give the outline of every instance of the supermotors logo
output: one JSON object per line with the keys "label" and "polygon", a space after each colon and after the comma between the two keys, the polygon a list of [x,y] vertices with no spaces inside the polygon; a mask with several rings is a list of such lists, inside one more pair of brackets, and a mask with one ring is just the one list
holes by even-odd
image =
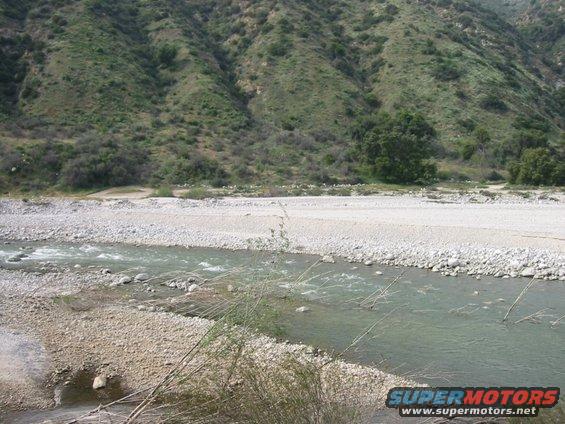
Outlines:
{"label": "supermotors logo", "polygon": [[490,417],[514,416],[519,417],[533,417],[538,415],[540,408],[550,408],[555,406],[559,399],[560,389],[555,387],[546,388],[536,387],[492,387],[488,388],[468,387],[442,387],[438,388],[420,387],[398,387],[390,390],[387,397],[386,407],[399,409],[400,416],[407,417],[463,417],[467,416]]}

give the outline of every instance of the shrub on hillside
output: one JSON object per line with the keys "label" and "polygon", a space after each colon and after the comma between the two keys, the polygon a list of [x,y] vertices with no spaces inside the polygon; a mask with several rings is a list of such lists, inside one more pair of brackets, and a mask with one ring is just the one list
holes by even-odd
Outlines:
{"label": "shrub on hillside", "polygon": [[509,142],[507,148],[509,155],[514,157],[519,158],[526,149],[543,148],[548,147],[548,136],[544,132],[533,129],[528,130],[522,130],[517,132]]}
{"label": "shrub on hillside", "polygon": [[479,103],[482,108],[488,111],[500,113],[504,113],[508,111],[508,107],[505,102],[501,99],[499,95],[495,93],[491,93],[486,95],[481,98]]}
{"label": "shrub on hillside", "polygon": [[61,181],[64,186],[75,189],[126,185],[139,182],[144,174],[146,158],[146,154],[142,149],[108,136],[88,135],[78,140],[76,145],[73,159],[67,162],[63,168]]}
{"label": "shrub on hillside", "polygon": [[553,157],[548,148],[536,148],[532,149],[526,149],[521,156],[520,160],[510,164],[508,168],[511,183],[534,185],[561,185],[565,184],[565,164],[563,160]]}
{"label": "shrub on hillside", "polygon": [[441,81],[450,81],[458,79],[461,75],[461,72],[457,66],[454,62],[442,61],[435,66],[432,72],[433,76],[437,79]]}
{"label": "shrub on hillside", "polygon": [[429,125],[421,114],[401,111],[394,116],[384,113],[378,116],[372,128],[364,136],[358,144],[361,161],[370,166],[374,175],[386,181],[401,183],[423,181],[428,181],[436,177],[436,166],[427,160],[432,154],[432,143],[435,138],[435,130]]}
{"label": "shrub on hillside", "polygon": [[46,142],[40,142],[28,143],[12,146],[5,144],[0,144],[0,172],[6,176],[5,181],[6,185],[19,188],[23,190],[30,190],[43,189],[57,182],[63,163],[72,155],[72,146],[66,143],[48,141]]}
{"label": "shrub on hillside", "polygon": [[222,186],[228,184],[228,176],[226,172],[217,161],[197,153],[189,153],[185,152],[180,156],[165,162],[152,178],[157,182],[163,182],[171,184],[183,184],[207,181],[214,186]]}
{"label": "shrub on hillside", "polygon": [[172,66],[173,65],[178,53],[178,47],[174,45],[170,44],[164,44],[159,47],[157,54],[157,59],[160,64],[166,67]]}

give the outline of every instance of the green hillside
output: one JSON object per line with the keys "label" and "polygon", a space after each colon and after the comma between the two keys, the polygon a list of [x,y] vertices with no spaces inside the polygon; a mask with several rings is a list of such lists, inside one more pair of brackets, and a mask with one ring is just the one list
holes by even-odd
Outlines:
{"label": "green hillside", "polygon": [[[184,184],[205,181],[215,184],[258,182],[352,182],[372,177],[356,147],[370,131],[377,115],[407,110],[421,114],[434,129],[433,155],[444,178],[483,178],[494,170],[503,173],[510,160],[517,159],[516,146],[548,147],[559,156],[563,119],[563,91],[556,90],[560,69],[540,51],[533,38],[505,13],[503,18],[486,6],[464,0],[336,0],[284,1],[258,0],[246,2],[226,0],[47,0],[1,1],[0,11],[0,186],[34,190],[57,184],[75,187],[139,182]],[[477,142],[487,132],[489,143]]]}

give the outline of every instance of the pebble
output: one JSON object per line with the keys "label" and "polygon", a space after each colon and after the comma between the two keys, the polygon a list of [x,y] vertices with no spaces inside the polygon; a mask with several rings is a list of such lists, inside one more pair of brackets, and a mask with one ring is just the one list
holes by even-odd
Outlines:
{"label": "pebble", "polygon": [[104,375],[98,375],[100,376],[96,376],[93,382],[92,387],[95,390],[102,389],[106,387],[107,383],[107,377]]}

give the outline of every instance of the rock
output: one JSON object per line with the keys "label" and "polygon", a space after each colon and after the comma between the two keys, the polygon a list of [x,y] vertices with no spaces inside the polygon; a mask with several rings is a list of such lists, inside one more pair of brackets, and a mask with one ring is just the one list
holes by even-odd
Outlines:
{"label": "rock", "polygon": [[384,273],[381,271],[375,271],[375,273],[373,274],[377,275],[381,275]]}
{"label": "rock", "polygon": [[139,282],[143,282],[149,280],[149,278],[148,274],[144,273],[140,273],[135,276],[135,281]]}
{"label": "rock", "polygon": [[120,285],[127,284],[131,283],[133,281],[131,277],[128,276],[124,276],[120,278],[118,282]]}
{"label": "rock", "polygon": [[392,254],[387,254],[385,257],[386,260],[391,261],[395,259],[395,256]]}
{"label": "rock", "polygon": [[452,267],[452,268],[456,267],[460,265],[460,263],[459,259],[455,258],[451,258],[447,260],[447,263],[448,267]]}
{"label": "rock", "polygon": [[98,375],[100,376],[96,376],[93,382],[92,388],[95,390],[97,390],[105,388],[107,384],[107,377],[104,375]]}
{"label": "rock", "polygon": [[102,268],[100,272],[103,274],[111,274],[111,270],[107,268],[103,269]]}
{"label": "rock", "polygon": [[227,291],[231,293],[235,292],[236,290],[236,288],[232,285],[231,284],[227,286]]}
{"label": "rock", "polygon": [[307,306],[302,306],[298,308],[297,307],[296,312],[303,313],[310,312],[310,308],[306,307]]}
{"label": "rock", "polygon": [[326,263],[332,263],[332,264],[336,262],[332,255],[325,255],[321,258],[321,262]]}
{"label": "rock", "polygon": [[373,265],[373,261],[369,260],[368,260],[364,262],[364,265],[367,266],[371,266]]}
{"label": "rock", "polygon": [[11,256],[7,259],[7,262],[19,262],[23,259],[28,257],[28,255],[24,253],[18,253]]}
{"label": "rock", "polygon": [[191,284],[187,289],[188,292],[194,292],[199,290],[202,288],[197,284]]}
{"label": "rock", "polygon": [[522,271],[520,274],[522,277],[534,277],[536,274],[536,272],[534,268],[532,267],[528,267],[523,270]]}

